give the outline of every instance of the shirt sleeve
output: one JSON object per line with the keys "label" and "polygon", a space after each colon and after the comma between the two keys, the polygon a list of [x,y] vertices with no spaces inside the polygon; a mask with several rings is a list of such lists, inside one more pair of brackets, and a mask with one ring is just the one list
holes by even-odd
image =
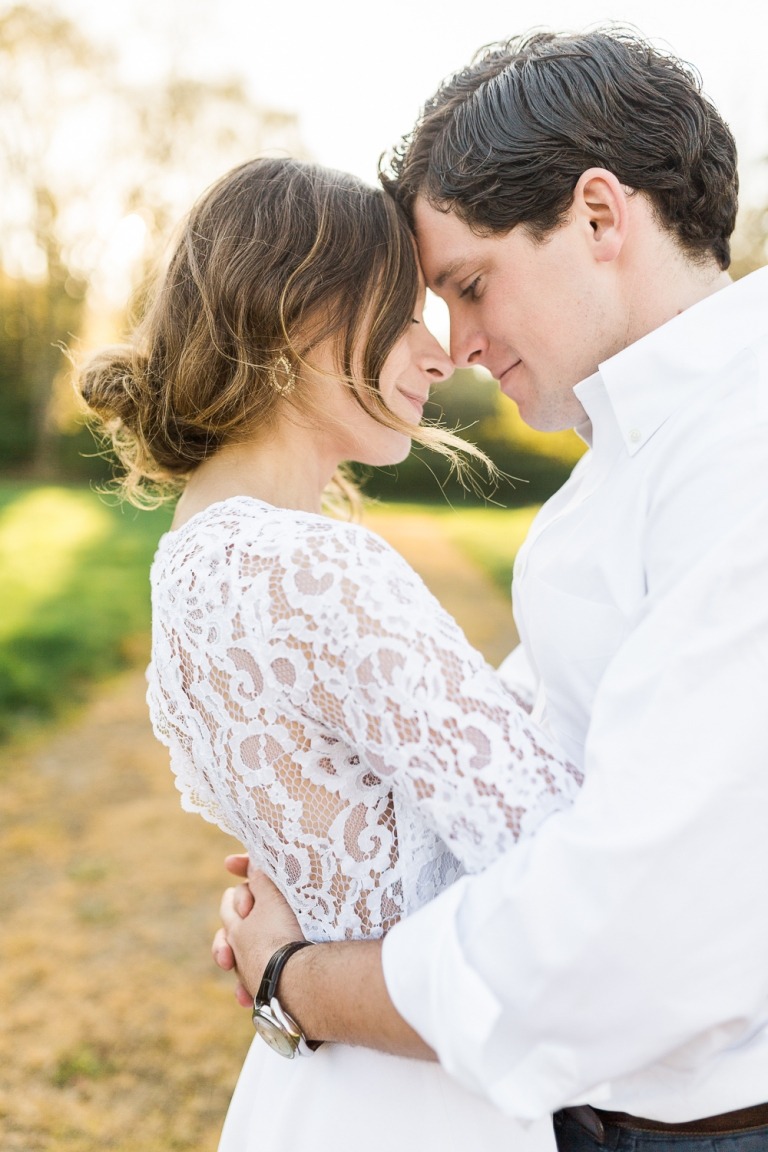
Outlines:
{"label": "shirt sleeve", "polygon": [[[609,665],[598,692],[585,753],[585,784],[575,806],[544,824],[537,835],[478,876],[470,877],[391,931],[384,945],[385,978],[396,1007],[435,1049],[447,1069],[515,1117],[529,1120],[581,1100],[629,1111],[621,1092],[623,1079],[663,1061],[667,1080],[680,1081],[746,1040],[768,1018],[768,923],[762,910],[768,873],[767,803],[768,685],[768,509],[763,498],[758,509],[722,535],[680,580],[658,597]],[[732,979],[734,955],[739,957],[738,979]]]}
{"label": "shirt sleeve", "polygon": [[522,708],[528,713],[532,711],[536,696],[537,684],[537,678],[523,644],[519,643],[497,668],[498,675],[507,687],[514,695]]}

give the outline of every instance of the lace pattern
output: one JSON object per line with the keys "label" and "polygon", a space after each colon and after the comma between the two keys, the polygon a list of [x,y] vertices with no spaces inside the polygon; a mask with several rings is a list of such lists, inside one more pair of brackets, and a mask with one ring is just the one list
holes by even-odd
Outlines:
{"label": "lace pattern", "polygon": [[531,724],[527,714],[406,562],[378,536],[361,527],[303,513],[280,510],[243,496],[210,507],[160,542],[152,571],[153,645],[147,696],[156,735],[168,746],[183,806],[204,816],[235,836],[285,893],[309,938],[316,940],[377,935],[431,898],[464,871],[482,868],[551,813],[571,803],[581,777]]}

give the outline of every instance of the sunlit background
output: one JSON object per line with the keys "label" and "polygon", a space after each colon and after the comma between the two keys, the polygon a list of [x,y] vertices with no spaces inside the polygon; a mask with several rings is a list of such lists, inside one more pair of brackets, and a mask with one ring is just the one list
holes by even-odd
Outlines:
{"label": "sunlit background", "polygon": [[[768,232],[768,70],[764,61],[768,15],[756,0],[713,2],[546,0],[390,0],[375,5],[355,0],[73,0],[15,5],[0,1],[0,876],[0,1146],[3,1152],[211,1152],[252,1030],[209,958],[226,851],[238,848],[217,829],[180,811],[164,751],[151,735],[144,697],[149,641],[148,570],[158,537],[171,521],[169,509],[140,513],[99,495],[108,470],[75,408],[70,359],[128,332],[146,275],[161,262],[176,223],[201,191],[228,168],[261,152],[288,153],[349,170],[375,183],[378,159],[409,127],[438,82],[486,43],[535,27],[572,31],[618,19],[693,62],[740,143],[742,204],[734,250],[735,277],[765,263]],[[464,370],[439,390],[435,411],[484,448],[508,477],[496,491],[468,495],[430,456],[414,452],[403,465],[368,477],[366,522],[403,552],[489,661],[498,662],[515,642],[509,595],[513,558],[541,501],[563,482],[584,446],[570,433],[542,436],[525,427],[491,380]],[[430,322],[445,339],[445,316],[432,302]]]}
{"label": "sunlit background", "polygon": [[[768,198],[768,70],[765,66],[766,8],[751,2],[628,0],[621,4],[587,0],[536,0],[423,3],[395,0],[376,6],[350,0],[274,2],[259,0],[129,0],[115,5],[91,0],[56,0],[29,6],[27,26],[10,18],[15,6],[5,3],[1,88],[5,124],[0,149],[5,189],[0,206],[3,268],[13,276],[40,278],[51,259],[40,234],[55,235],[68,271],[86,282],[91,308],[121,308],[142,260],[201,189],[232,163],[266,149],[298,153],[375,181],[378,156],[409,129],[422,103],[443,76],[464,63],[482,44],[533,27],[575,30],[611,20],[629,24],[698,66],[706,90],[731,124],[740,146],[743,206],[760,208]],[[54,203],[40,204],[40,193],[53,195]]]}
{"label": "sunlit background", "polygon": [[[380,157],[406,133],[438,83],[489,42],[535,28],[576,31],[614,22],[634,29],[697,67],[705,90],[729,121],[739,144],[742,202],[733,249],[736,278],[765,263],[768,237],[768,70],[764,62],[768,9],[749,0],[682,2],[663,0],[483,0],[430,3],[400,0],[372,6],[357,1],[263,0],[51,0],[47,3],[0,2],[0,511],[43,483],[87,486],[104,483],[111,471],[83,422],[72,386],[73,364],[101,344],[127,336],[141,306],[143,287],[167,254],[177,223],[196,197],[228,168],[261,153],[290,154],[349,170],[374,185]],[[380,500],[466,506],[484,502],[497,509],[531,510],[564,481],[584,447],[572,432],[542,435],[526,427],[483,370],[460,370],[435,393],[429,412],[481,446],[506,476],[496,490],[465,492],[443,459],[417,450],[398,469],[378,470],[364,477],[366,493]],[[10,713],[54,709],[58,693],[30,676],[31,641],[22,660],[0,656],[0,739]],[[1,529],[0,578],[13,582],[15,614],[6,595],[5,633],[39,616],[31,585]],[[428,322],[446,343],[447,318],[439,300],[428,301]],[[485,559],[508,587],[511,556],[503,546],[496,559]],[[38,598],[56,586],[52,559],[48,583],[37,578]],[[57,546],[75,548],[75,523]],[[13,540],[28,516],[11,515]],[[471,538],[490,539],[489,520]],[[48,680],[49,657],[37,661]]]}
{"label": "sunlit background", "polygon": [[[375,183],[379,157],[410,128],[423,102],[444,77],[489,41],[532,28],[578,30],[613,20],[630,26],[697,65],[707,92],[730,122],[741,148],[742,211],[734,247],[736,275],[764,261],[768,191],[768,72],[764,60],[767,9],[748,0],[732,0],[726,8],[709,0],[671,4],[662,0],[541,0],[420,3],[398,0],[373,6],[351,0],[271,2],[260,0],[126,0],[116,5],[93,0],[52,0],[47,4],[0,4],[0,297],[0,366],[5,400],[0,402],[0,469],[55,471],[56,463],[76,469],[82,443],[64,437],[73,430],[71,392],[61,345],[76,353],[127,330],[127,303],[163,251],[175,224],[197,195],[228,167],[260,152],[290,153],[349,170]],[[431,299],[428,320],[445,343],[448,325],[441,304]]]}
{"label": "sunlit background", "polygon": [[260,0],[164,0],[129,0],[116,6],[90,0],[59,0],[55,8],[79,23],[95,39],[117,51],[122,75],[129,79],[157,79],[173,71],[211,80],[239,76],[255,102],[295,114],[307,149],[320,161],[375,179],[377,155],[408,129],[422,103],[443,76],[465,63],[472,52],[485,43],[535,27],[574,31],[610,20],[630,24],[699,66],[707,91],[730,122],[740,142],[748,186],[754,183],[755,165],[768,148],[768,77],[765,66],[766,9],[750,0],[734,0],[726,6],[713,0],[626,0],[622,3],[586,0],[478,0],[471,4],[450,0],[439,3],[399,0],[373,5],[350,0],[271,2]]}

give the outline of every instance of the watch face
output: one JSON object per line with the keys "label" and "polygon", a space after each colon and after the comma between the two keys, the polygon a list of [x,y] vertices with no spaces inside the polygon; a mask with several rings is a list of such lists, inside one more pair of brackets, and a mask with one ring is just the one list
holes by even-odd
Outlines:
{"label": "watch face", "polygon": [[287,1032],[284,1026],[275,1019],[270,1006],[265,1004],[254,1008],[253,1013],[253,1021],[254,1027],[259,1036],[275,1051],[282,1056],[291,1059],[296,1055],[299,1041],[299,1036],[294,1036]]}

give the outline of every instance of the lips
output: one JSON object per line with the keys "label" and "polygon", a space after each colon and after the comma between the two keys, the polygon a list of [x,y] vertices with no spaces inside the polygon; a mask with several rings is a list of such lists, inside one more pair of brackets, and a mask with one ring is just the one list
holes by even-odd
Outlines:
{"label": "lips", "polygon": [[512,384],[511,375],[518,366],[523,362],[520,358],[506,368],[502,372],[497,378],[499,383],[500,390],[505,393]]}
{"label": "lips", "polygon": [[409,402],[418,416],[419,421],[422,419],[424,407],[428,399],[428,395],[418,395],[400,391],[400,395]]}

